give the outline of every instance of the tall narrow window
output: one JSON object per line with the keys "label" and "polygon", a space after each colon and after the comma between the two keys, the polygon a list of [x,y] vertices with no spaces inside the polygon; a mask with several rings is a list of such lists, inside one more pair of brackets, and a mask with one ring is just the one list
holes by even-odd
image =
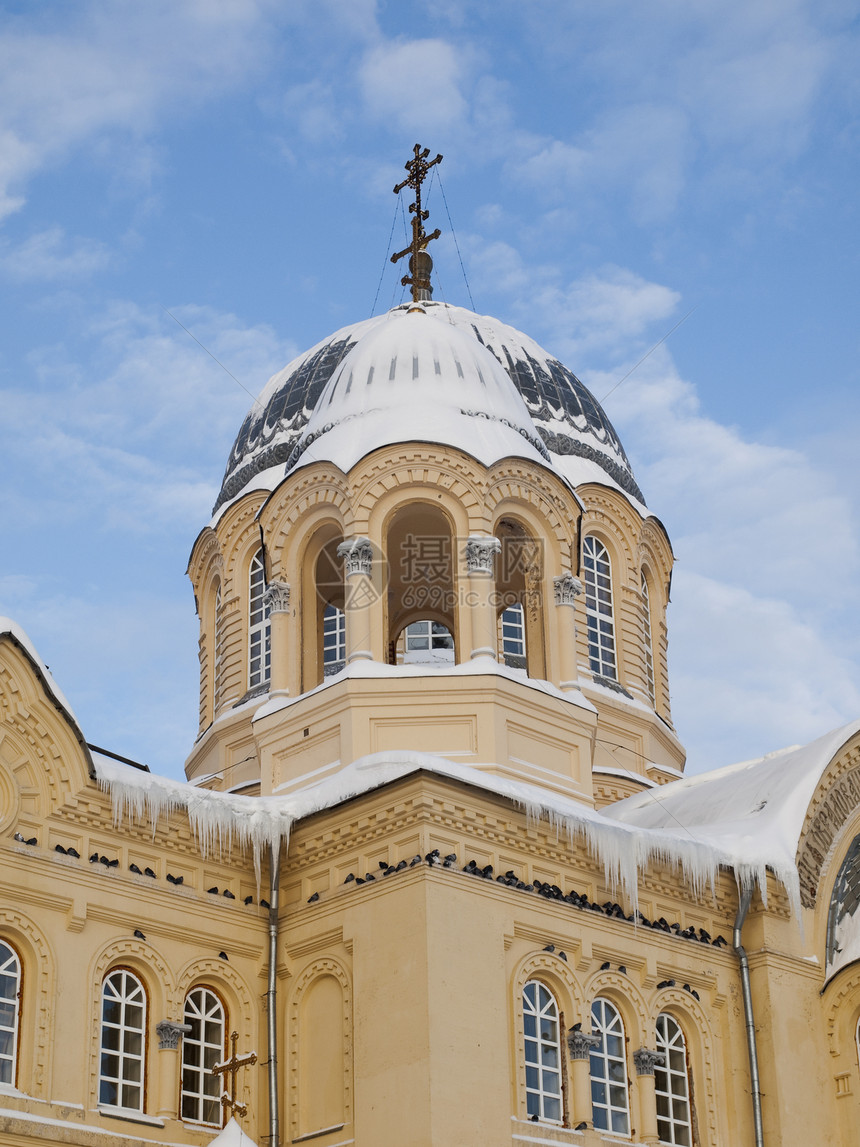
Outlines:
{"label": "tall narrow window", "polygon": [[643,650],[646,690],[649,700],[653,706],[655,699],[653,656],[650,599],[647,581],[644,572],[641,577],[641,588],[643,613],[642,617],[643,623]]}
{"label": "tall narrow window", "polygon": [[593,1118],[594,1127],[619,1134],[629,1134],[630,1127],[624,1026],[620,1014],[608,1000],[597,997],[592,1006],[592,1033],[600,1037],[601,1044],[590,1052],[590,1060]]}
{"label": "tall narrow window", "polygon": [[271,626],[268,606],[264,603],[265,585],[265,574],[262,548],[251,561],[249,573],[249,687],[254,688],[268,682],[271,675]]}
{"label": "tall narrow window", "polygon": [[597,538],[589,535],[583,540],[583,566],[585,589],[587,630],[590,666],[593,673],[617,681],[617,675],[613,612],[611,570],[609,554],[605,547]]}
{"label": "tall narrow window", "polygon": [[692,1127],[689,1079],[685,1039],[682,1029],[672,1016],[662,1012],[656,1020],[656,1049],[666,1055],[664,1066],[655,1065],[655,1091],[657,1111],[658,1133],[660,1142],[692,1147]]}
{"label": "tall narrow window", "polygon": [[118,969],[107,976],[103,983],[102,995],[101,1048],[99,1086],[99,1104],[140,1112],[143,1110],[146,1018],[146,997],[142,983],[133,973],[125,969]]}
{"label": "tall narrow window", "polygon": [[346,656],[346,645],[345,612],[332,604],[328,604],[325,608],[323,616],[323,652],[324,674],[327,676],[337,672],[344,667]]}
{"label": "tall narrow window", "polygon": [[20,962],[14,950],[5,943],[0,942],[0,1083],[14,1085],[16,1078],[16,1065],[20,1001],[21,969]]}
{"label": "tall narrow window", "polygon": [[184,1034],[182,1042],[181,1115],[184,1120],[220,1127],[222,1123],[222,1108],[220,1103],[221,1079],[212,1073],[212,1067],[225,1058],[225,1017],[223,1005],[215,993],[203,987],[191,991],[185,1000],[184,1021],[192,1030]]}
{"label": "tall narrow window", "polygon": [[524,1057],[526,1084],[527,1110],[529,1116],[548,1121],[561,1122],[562,1116],[561,1082],[561,1053],[558,1006],[551,992],[539,981],[528,981],[523,989]]}
{"label": "tall narrow window", "polygon": [[526,647],[525,618],[522,604],[516,603],[504,610],[500,617],[500,644],[505,664],[515,668],[526,668]]}
{"label": "tall narrow window", "polygon": [[215,646],[214,653],[213,678],[213,702],[215,714],[220,706],[223,681],[223,636],[222,613],[222,600],[220,582],[216,590],[215,600],[214,639]]}

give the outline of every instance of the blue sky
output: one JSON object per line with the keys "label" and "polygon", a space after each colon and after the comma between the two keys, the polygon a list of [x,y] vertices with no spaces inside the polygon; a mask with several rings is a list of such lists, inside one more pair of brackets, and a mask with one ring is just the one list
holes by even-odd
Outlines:
{"label": "blue sky", "polygon": [[[0,609],[24,626],[75,708],[88,739],[178,776],[196,731],[196,619],[185,567],[194,537],[207,521],[231,444],[251,398],[164,311],[169,308],[252,394],[288,359],[345,323],[400,301],[399,274],[384,261],[392,223],[405,244],[391,191],[416,140],[445,155],[440,174],[475,308],[519,326],[567,363],[605,401],[650,506],[671,533],[677,560],[670,617],[670,666],[675,720],[694,772],[811,738],[860,714],[860,326],[858,322],[860,93],[858,4],[834,0],[604,0],[440,0],[423,4],[361,0],[212,0],[27,2],[0,7],[0,470]],[[438,182],[428,204],[443,237],[435,244],[436,298],[471,305]],[[693,313],[615,390],[616,382],[686,314]]]}

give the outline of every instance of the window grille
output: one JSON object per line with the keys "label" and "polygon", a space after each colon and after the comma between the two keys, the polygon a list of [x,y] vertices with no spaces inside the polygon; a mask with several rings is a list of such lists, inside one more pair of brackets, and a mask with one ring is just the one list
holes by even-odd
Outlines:
{"label": "window grille", "polygon": [[249,687],[254,688],[268,682],[271,676],[271,625],[268,606],[264,602],[265,586],[265,575],[262,548],[253,557],[249,572]]}
{"label": "window grille", "polygon": [[561,1071],[561,1050],[558,1006],[552,993],[539,981],[528,981],[523,990],[524,1056],[527,1110],[529,1117],[560,1123],[562,1119]]}
{"label": "window grille", "polygon": [[102,985],[101,1049],[99,1086],[99,1104],[140,1112],[143,1111],[146,1015],[146,998],[143,985],[134,974],[125,969],[118,969],[107,976]]}
{"label": "window grille", "polygon": [[523,607],[520,603],[516,603],[503,611],[500,618],[502,651],[505,658],[526,659],[526,645],[525,622]]}
{"label": "window grille", "polygon": [[659,1139],[663,1143],[692,1147],[692,1128],[689,1079],[685,1038],[680,1026],[672,1016],[663,1013],[658,1016],[656,1023],[656,1048],[666,1056],[664,1066],[655,1065],[655,1090]]}
{"label": "window grille", "polygon": [[19,1008],[21,977],[21,965],[15,951],[5,943],[0,942],[0,1084],[15,1085],[16,1067],[19,1019]]}
{"label": "window grille", "polygon": [[213,1066],[226,1058],[225,1032],[226,1028],[224,1009],[219,997],[209,989],[200,987],[190,992],[185,1001],[184,1021],[192,1030],[184,1034],[182,1041],[181,1112],[182,1120],[207,1124],[220,1128],[222,1124],[222,1108],[220,1102],[221,1078],[211,1073]]}
{"label": "window grille", "polygon": [[341,668],[346,661],[346,624],[345,613],[336,606],[330,604],[325,607],[323,618],[323,659],[324,667],[334,667]]}
{"label": "window grille", "polygon": [[655,690],[653,656],[651,618],[650,596],[646,578],[643,572],[641,579],[641,585],[643,612],[643,642],[645,677],[646,690],[649,701],[653,706],[655,702]]}
{"label": "window grille", "polygon": [[630,1133],[630,1125],[625,1035],[622,1018],[613,1005],[606,999],[597,998],[591,1007],[592,1033],[600,1037],[600,1045],[590,1052],[590,1066],[593,1118],[594,1128],[626,1135]]}
{"label": "window grille", "polygon": [[593,673],[615,681],[617,674],[613,612],[611,566],[608,551],[597,538],[589,535],[583,540],[583,569],[585,590],[587,631],[590,667]]}

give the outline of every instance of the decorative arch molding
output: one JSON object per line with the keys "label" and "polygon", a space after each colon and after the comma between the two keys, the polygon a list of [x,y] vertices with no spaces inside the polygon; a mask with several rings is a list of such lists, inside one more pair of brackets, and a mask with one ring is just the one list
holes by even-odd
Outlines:
{"label": "decorative arch molding", "polygon": [[295,1139],[300,1133],[298,1115],[300,1108],[300,1040],[299,1035],[301,1002],[305,994],[315,981],[327,976],[334,977],[340,985],[342,996],[342,1049],[344,1068],[344,1123],[348,1125],[353,1121],[352,1010],[352,996],[350,975],[344,964],[334,956],[318,958],[305,967],[292,986],[287,1006],[288,1012],[287,1048],[288,1060],[288,1105],[290,1112],[291,1138]]}
{"label": "decorative arch molding", "polygon": [[666,570],[671,570],[674,560],[674,554],[670,540],[661,522],[653,517],[649,517],[642,523],[639,541],[640,547],[647,548],[651,551],[659,565]]}
{"label": "decorative arch molding", "polygon": [[[96,955],[90,971],[91,995],[89,1012],[92,1024],[89,1052],[89,1106],[95,1108],[97,1104],[100,1042],[101,1038],[100,1005],[103,980],[113,966],[127,967],[139,977],[145,988],[148,999],[148,1038],[154,1028],[154,1023],[160,1018],[182,1023],[182,1007],[177,1001],[175,979],[165,960],[153,946],[144,941],[124,938],[108,942]],[[147,1055],[147,1069],[152,1072],[152,1059]],[[149,1053],[154,1050],[149,1040]]]}
{"label": "decorative arch molding", "polygon": [[586,985],[586,996],[588,1013],[595,998],[600,997],[608,999],[617,1009],[623,1018],[630,1049],[648,1044],[649,1024],[649,1010],[641,992],[629,977],[617,972],[607,971],[596,973]]}
{"label": "decorative arch molding", "polygon": [[470,524],[474,522],[480,527],[479,519],[483,520],[483,506],[486,489],[486,471],[474,460],[454,449],[444,450],[433,448],[406,448],[399,446],[376,451],[356,465],[350,473],[350,485],[356,510],[356,527],[361,530],[370,520],[377,499],[398,486],[407,487],[417,485],[436,487],[437,493],[446,491],[464,507],[469,516]]}
{"label": "decorative arch molding", "polygon": [[855,816],[860,803],[860,733],[839,752],[823,772],[808,809],[798,844],[796,860],[800,883],[801,901],[804,907],[812,908],[816,906],[821,878],[844,828]]}
{"label": "decorative arch molding", "polygon": [[349,491],[344,477],[338,472],[316,469],[310,474],[302,473],[301,481],[287,479],[262,509],[260,516],[268,541],[267,546],[271,563],[271,577],[276,578],[286,576],[290,562],[295,560],[291,552],[289,560],[285,559],[285,550],[288,545],[292,551],[299,535],[299,548],[303,548],[316,529],[327,520],[335,522],[345,535],[349,530],[353,515]]}
{"label": "decorative arch molding", "polygon": [[853,1054],[855,1047],[855,1033],[860,1015],[860,964],[855,963],[838,972],[825,988],[823,994],[826,1001],[825,1024],[829,1050],[832,1057],[837,1058],[849,1048]]}
{"label": "decorative arch molding", "polygon": [[196,987],[210,987],[226,999],[229,1023],[243,1031],[251,1031],[254,1025],[254,1013],[253,996],[246,982],[230,965],[219,959],[204,957],[189,961],[179,973],[176,979],[175,995],[180,1012],[184,1015],[184,1002],[189,992]]}
{"label": "decorative arch molding", "polygon": [[650,1035],[644,1046],[653,1047],[656,1019],[660,1013],[669,1013],[681,1026],[687,1045],[688,1055],[697,1069],[692,1080],[692,1096],[699,1124],[706,1122],[710,1133],[705,1141],[716,1144],[723,1141],[718,1134],[717,1073],[721,1068],[715,1059],[713,1033],[706,1011],[696,999],[688,993],[676,988],[662,990],[655,995],[652,1001],[649,1028]]}
{"label": "decorative arch molding", "polygon": [[609,550],[614,570],[614,581],[620,591],[621,586],[629,584],[631,571],[635,567],[634,554],[635,540],[625,532],[611,514],[600,511],[589,510],[583,516],[581,523],[581,538],[592,535],[598,538]]}
{"label": "decorative arch molding", "polygon": [[13,909],[0,909],[0,939],[6,939],[15,949],[22,963],[23,997],[21,1001],[20,1022],[22,1032],[26,1032],[30,1047],[24,1042],[22,1060],[29,1066],[28,1075],[32,1083],[20,1089],[30,1093],[36,1098],[46,1098],[49,1091],[54,1035],[51,1019],[51,1007],[56,991],[56,963],[49,942],[40,929],[25,915]]}
{"label": "decorative arch molding", "polygon": [[222,551],[225,555],[229,555],[236,544],[237,537],[248,528],[248,524],[254,522],[267,496],[266,491],[260,490],[247,493],[236,503],[227,509],[219,519],[214,528],[220,542]]}
{"label": "decorative arch molding", "polygon": [[489,487],[486,497],[487,511],[493,521],[507,514],[515,517],[519,508],[524,507],[532,513],[527,517],[523,515],[524,525],[528,522],[530,529],[553,537],[561,553],[567,555],[575,537],[570,528],[571,510],[578,516],[580,507],[575,503],[571,506],[545,484],[533,482],[531,475],[515,475],[499,474]]}
{"label": "decorative arch molding", "polygon": [[212,527],[206,526],[195,542],[189,561],[187,572],[192,583],[196,588],[207,578],[209,565],[221,556],[220,545],[217,534]]}

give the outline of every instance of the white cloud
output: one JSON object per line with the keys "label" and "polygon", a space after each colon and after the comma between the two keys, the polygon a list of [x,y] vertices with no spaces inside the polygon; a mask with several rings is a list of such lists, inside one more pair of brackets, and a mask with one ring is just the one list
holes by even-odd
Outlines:
{"label": "white cloud", "polygon": [[361,64],[358,75],[364,101],[370,113],[378,119],[392,123],[402,130],[420,134],[428,131],[449,132],[462,126],[467,116],[468,105],[461,89],[467,76],[463,52],[442,39],[388,40],[370,50]]}
{"label": "white cloud", "polygon": [[67,241],[63,228],[55,226],[31,236],[16,246],[0,247],[0,268],[11,278],[22,281],[51,281],[65,278],[84,277],[107,266],[110,260],[110,254],[103,244],[92,239],[78,238]]}

